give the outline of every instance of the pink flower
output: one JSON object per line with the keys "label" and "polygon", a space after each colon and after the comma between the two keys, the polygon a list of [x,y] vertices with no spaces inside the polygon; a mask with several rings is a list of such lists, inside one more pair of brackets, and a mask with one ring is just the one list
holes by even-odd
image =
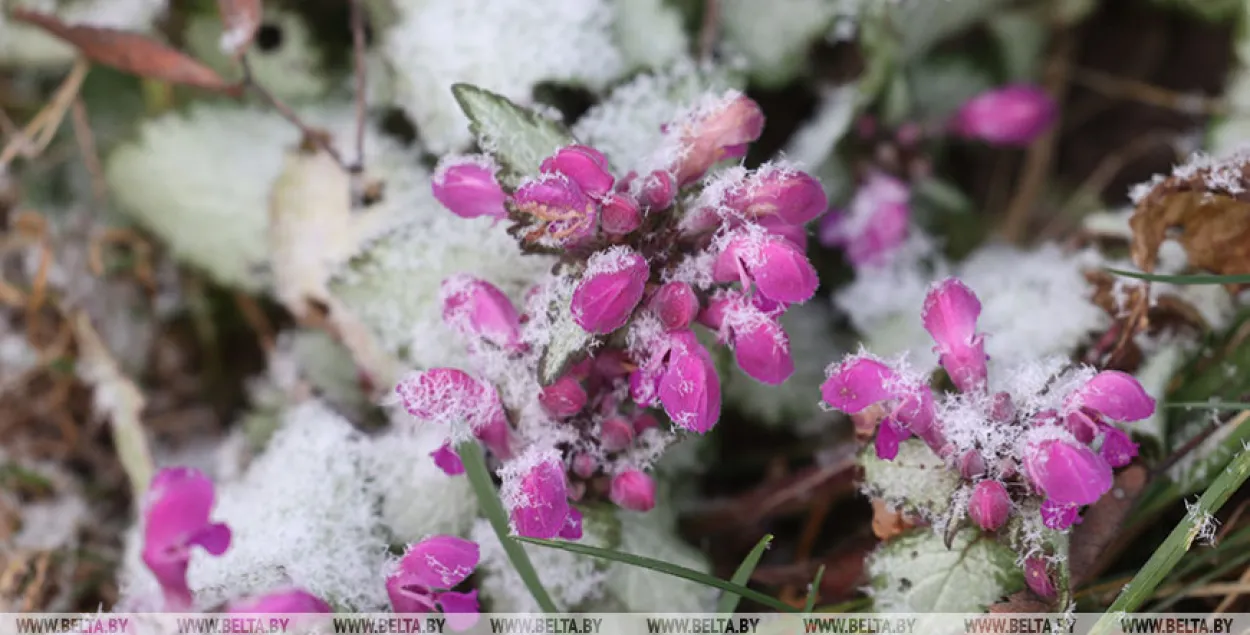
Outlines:
{"label": "pink flower", "polygon": [[493,387],[458,369],[446,368],[435,368],[412,374],[399,382],[396,391],[408,413],[420,419],[446,425],[466,424],[475,432],[491,426],[506,425],[506,417],[499,395]]}
{"label": "pink flower", "polygon": [[1048,571],[1048,567],[1044,559],[1034,556],[1026,559],[1024,565],[1025,579],[1027,586],[1039,596],[1045,599],[1053,599],[1058,596]]}
{"label": "pink flower", "polygon": [[660,170],[655,170],[649,175],[642,178],[638,195],[639,201],[644,207],[654,210],[661,210],[670,207],[676,199],[677,189],[673,176],[667,172]]}
{"label": "pink flower", "polygon": [[607,334],[624,326],[642,298],[650,272],[646,260],[638,253],[627,247],[616,247],[596,254],[589,259],[586,272],[574,292],[571,305],[574,321],[585,330],[594,334]]}
{"label": "pink flower", "polygon": [[502,497],[510,506],[510,515],[515,533],[520,536],[547,539],[557,537],[563,529],[569,516],[568,489],[563,465],[553,456],[540,456],[526,469],[520,467],[515,471],[506,471],[504,480]]}
{"label": "pink flower", "polygon": [[586,392],[579,381],[572,375],[564,375],[551,385],[542,387],[539,397],[539,402],[547,413],[557,419],[566,419],[579,413],[586,405],[588,397]]}
{"label": "pink flower", "polygon": [[791,354],[789,338],[776,319],[745,301],[730,304],[725,311],[721,330],[732,347],[739,367],[749,376],[763,383],[773,385],[781,384],[793,374],[795,367]]}
{"label": "pink flower", "polygon": [[601,229],[610,236],[624,236],[640,228],[642,218],[638,203],[627,195],[616,193],[609,193],[602,199],[601,220]]}
{"label": "pink flower", "polygon": [[843,248],[851,264],[857,267],[879,264],[904,243],[908,235],[910,214],[909,200],[910,193],[906,183],[884,173],[872,172],[857,190],[847,214],[829,213],[821,221],[819,232],[820,243],[825,246]]}
{"label": "pink flower", "polygon": [[470,156],[449,156],[444,158],[434,172],[432,186],[434,197],[454,214],[464,218],[475,218],[483,216],[498,218],[507,218],[505,204],[506,196],[495,177],[496,167],[490,159],[484,156]]}
{"label": "pink flower", "polygon": [[575,541],[580,540],[583,535],[583,515],[576,507],[570,506],[569,510],[569,514],[564,526],[561,530],[558,536],[566,540]]}
{"label": "pink flower", "polygon": [[476,590],[465,593],[449,591],[469,577],[479,563],[480,553],[477,543],[448,535],[438,535],[426,539],[409,547],[399,563],[398,569],[386,579],[386,589],[395,613],[429,613],[439,609],[447,616],[449,626],[456,630],[463,630],[472,626],[477,620],[478,607]]}
{"label": "pink flower", "polygon": [[191,468],[164,468],[156,474],[145,498],[144,511],[144,541],[141,558],[162,586],[167,609],[180,610],[190,608],[193,599],[186,579],[192,547],[198,545],[214,556],[225,553],[231,542],[231,530],[223,523],[210,523],[210,515],[214,500],[214,485],[203,473]]}
{"label": "pink flower", "polygon": [[436,466],[449,476],[459,475],[464,473],[465,469],[462,461],[458,455],[451,446],[450,441],[446,441],[437,449],[430,454]]}
{"label": "pink flower", "polygon": [[764,120],[762,111],[754,101],[741,94],[733,94],[716,107],[696,115],[693,121],[685,122],[678,132],[685,151],[672,169],[678,186],[683,186],[699,179],[715,164],[723,160],[745,157],[747,146],[758,138],[762,131]]}
{"label": "pink flower", "polygon": [[739,187],[731,190],[722,203],[748,218],[755,219],[774,217],[788,224],[800,226],[814,219],[826,211],[829,202],[818,180],[803,172],[781,169],[763,169],[756,172]]}
{"label": "pink flower", "polygon": [[755,222],[766,231],[774,236],[790,241],[801,251],[806,253],[808,244],[807,230],[804,225],[796,225],[788,223],[777,216],[765,216]]}
{"label": "pink flower", "polygon": [[606,157],[596,149],[582,145],[571,145],[560,149],[551,157],[543,161],[540,170],[545,173],[559,173],[566,176],[579,186],[582,191],[594,198],[599,199],[612,190],[614,178],[610,172]]}
{"label": "pink flower", "polygon": [[630,469],[613,476],[610,486],[610,498],[612,502],[625,509],[641,512],[650,511],[655,505],[655,482],[646,474],[638,470]]}
{"label": "pink flower", "polygon": [[877,431],[877,453],[882,459],[890,460],[896,455],[899,443],[912,433],[918,436],[933,450],[941,453],[946,442],[935,420],[935,408],[932,394],[928,386],[913,380],[906,380],[895,371],[876,359],[860,355],[851,357],[834,369],[820,388],[824,402],[833,408],[849,414],[856,414],[873,405],[880,403],[887,404],[888,415],[881,421]]}
{"label": "pink flower", "polygon": [[1067,404],[1069,408],[1083,408],[1115,421],[1136,421],[1148,418],[1155,412],[1155,402],[1136,379],[1123,371],[1101,371],[1070,396]]}
{"label": "pink flower", "polygon": [[1026,449],[1024,459],[1025,472],[1036,488],[1050,500],[1056,503],[1082,506],[1094,503],[1112,487],[1112,470],[1107,461],[1085,445],[1056,438],[1050,438],[1038,442],[1030,443]]}
{"label": "pink flower", "polygon": [[994,144],[1021,146],[1029,144],[1053,124],[1058,110],[1054,101],[1044,90],[1037,86],[1018,84],[1003,87],[985,92],[966,102],[954,116],[951,122],[951,128],[954,133],[967,138],[979,139]]}
{"label": "pink flower", "polygon": [[666,355],[666,360],[658,385],[658,397],[665,411],[676,425],[700,434],[709,431],[718,422],[721,406],[721,395],[719,377],[709,354],[697,341],[692,332],[686,331],[674,335]]}
{"label": "pink flower", "polygon": [[514,306],[504,293],[488,282],[466,274],[456,274],[444,280],[440,288],[444,322],[462,334],[482,339],[502,348],[514,350],[520,347],[520,318]]}
{"label": "pink flower", "polygon": [[924,327],[936,341],[941,364],[957,388],[963,392],[985,389],[987,375],[987,357],[984,351],[983,338],[976,333],[976,323],[981,310],[981,304],[973,292],[957,279],[949,278],[931,287],[925,300],[922,315]]}
{"label": "pink flower", "polygon": [[995,531],[1006,523],[1012,506],[1010,498],[1004,486],[1000,482],[991,480],[982,480],[975,486],[969,502],[968,511],[970,518],[980,527],[988,531]]}
{"label": "pink flower", "polygon": [[1061,531],[1080,521],[1080,505],[1069,503],[1058,503],[1052,500],[1044,500],[1040,508],[1040,514],[1045,527]]}
{"label": "pink flower", "polygon": [[633,443],[635,432],[633,424],[620,415],[605,418],[600,425],[600,443],[604,450],[611,452],[623,450],[627,448]]}
{"label": "pink flower", "polygon": [[714,263],[713,278],[716,282],[740,281],[745,289],[754,285],[764,297],[785,304],[801,304],[813,296],[819,284],[816,272],[803,253],[792,242],[766,234],[740,233],[728,241]]}
{"label": "pink flower", "polygon": [[598,205],[576,182],[561,173],[545,173],[535,179],[527,181],[517,188],[512,197],[513,206],[517,212],[532,217],[544,224],[539,242],[549,242],[566,247],[580,245],[594,237],[598,223]]}
{"label": "pink flower", "polygon": [[227,606],[225,612],[230,614],[287,613],[305,614],[310,613],[332,613],[333,609],[325,602],[319,598],[301,589],[289,589],[234,601]]}
{"label": "pink flower", "polygon": [[1138,446],[1131,439],[1127,433],[1113,426],[1103,425],[1101,429],[1103,439],[1099,451],[1100,456],[1113,468],[1123,467],[1131,463],[1138,453]]}
{"label": "pink flower", "polygon": [[700,309],[700,302],[692,287],[688,284],[683,282],[670,282],[663,285],[654,293],[649,301],[649,306],[667,330],[673,331],[687,328],[694,320]]}

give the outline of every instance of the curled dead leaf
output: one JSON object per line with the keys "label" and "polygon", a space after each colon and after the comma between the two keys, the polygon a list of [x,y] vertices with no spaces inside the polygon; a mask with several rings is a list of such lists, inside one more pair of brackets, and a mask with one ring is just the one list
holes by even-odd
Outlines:
{"label": "curled dead leaf", "polygon": [[142,34],[107,28],[66,24],[54,16],[16,7],[11,14],[13,19],[38,27],[74,46],[89,61],[147,78],[235,95],[241,92],[241,86],[229,83],[212,69],[181,52]]}
{"label": "curled dead leaf", "polygon": [[248,50],[260,27],[262,19],[262,7],[261,0],[216,0],[223,24],[223,31],[220,44],[222,50],[232,57],[237,60]]}
{"label": "curled dead leaf", "polygon": [[1174,236],[1186,252],[1190,266],[1221,275],[1250,274],[1250,154],[1240,153],[1216,162],[1209,160],[1176,169],[1172,176],[1158,181],[1138,201],[1129,223],[1133,233],[1131,253],[1135,264],[1145,272],[1153,272],[1158,260],[1158,250],[1165,240]]}
{"label": "curled dead leaf", "polygon": [[916,525],[907,519],[903,513],[897,510],[891,509],[888,503],[881,499],[873,498],[872,503],[873,512],[872,527],[874,535],[882,541],[887,541],[903,533]]}

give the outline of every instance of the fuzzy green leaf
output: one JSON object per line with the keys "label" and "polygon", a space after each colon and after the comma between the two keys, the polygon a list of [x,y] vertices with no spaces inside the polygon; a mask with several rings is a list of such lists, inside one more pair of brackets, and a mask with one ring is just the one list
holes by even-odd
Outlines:
{"label": "fuzzy green leaf", "polygon": [[983,536],[976,529],[966,528],[955,536],[950,549],[946,547],[941,536],[926,528],[920,528],[898,537],[880,547],[870,558],[867,565],[874,591],[875,609],[879,612],[910,612],[939,613],[980,612],[999,598],[1024,588],[1023,574],[1015,564],[1015,553],[1005,545]]}
{"label": "fuzzy green leaf", "polygon": [[462,110],[471,122],[471,130],[481,147],[495,158],[508,174],[501,175],[505,184],[514,185],[522,177],[538,173],[542,161],[560,148],[571,144],[576,141],[563,125],[544,117],[530,109],[522,107],[502,96],[469,84],[458,83],[452,86],[452,91]]}

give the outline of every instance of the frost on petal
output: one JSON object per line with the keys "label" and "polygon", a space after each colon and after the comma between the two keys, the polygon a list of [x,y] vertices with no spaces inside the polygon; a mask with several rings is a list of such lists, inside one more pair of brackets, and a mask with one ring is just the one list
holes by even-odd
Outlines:
{"label": "frost on petal", "polygon": [[1049,499],[1059,504],[1089,505],[1095,502],[1112,487],[1113,474],[1108,462],[1085,445],[1061,439],[1050,438],[1028,445],[1025,450],[1024,463],[1025,470],[1033,484]]}
{"label": "frost on petal", "polygon": [[190,607],[192,598],[187,581],[187,574],[192,545],[200,545],[213,555],[223,554],[230,544],[230,530],[223,524],[209,522],[214,500],[214,484],[203,473],[191,468],[165,468],[156,475],[146,496],[144,514],[144,538],[142,558],[162,586],[168,608],[179,609]]}
{"label": "frost on petal", "polygon": [[749,376],[763,383],[773,385],[781,384],[793,374],[795,366],[791,353],[789,339],[780,324],[767,314],[751,305],[736,305],[726,312],[722,329],[729,332],[735,358],[740,368]]}
{"label": "frost on petal", "polygon": [[981,304],[972,290],[955,278],[948,278],[932,287],[925,299],[922,314],[922,320],[925,328],[936,341],[941,364],[957,387],[964,393],[984,387],[987,376],[987,361],[982,340],[976,333],[976,325],[981,309]]}
{"label": "frost on petal", "polygon": [[1073,406],[1086,408],[1115,421],[1136,421],[1144,419],[1152,415],[1155,409],[1155,400],[1150,397],[1137,379],[1128,373],[1113,371],[1101,371],[1074,393],[1071,398]]}
{"label": "frost on petal", "polygon": [[476,567],[480,558],[479,546],[474,542],[454,536],[446,535],[438,535],[426,539],[409,547],[400,561],[398,570],[392,574],[391,578],[402,578],[404,585],[414,584],[431,589],[452,589],[469,577]]}
{"label": "frost on petal", "polygon": [[558,536],[566,540],[575,541],[580,540],[583,535],[583,514],[575,507],[570,506],[570,513],[565,523]]}
{"label": "frost on petal", "polygon": [[582,191],[594,198],[600,198],[612,190],[615,180],[609,169],[607,160],[603,154],[593,148],[582,145],[572,145],[559,149],[556,154],[544,161],[541,168],[543,172],[557,172],[566,176],[580,187]]}
{"label": "frost on petal", "polygon": [[700,178],[715,164],[726,159],[739,158],[745,155],[746,146],[758,138],[763,129],[764,117],[760,107],[751,99],[736,91],[729,91],[716,103],[710,103],[691,112],[671,126],[672,133],[679,138],[684,149],[682,156],[671,168],[679,187],[688,184]]}
{"label": "frost on petal", "polygon": [[665,328],[669,330],[677,330],[686,328],[693,322],[700,309],[699,299],[690,285],[683,282],[670,282],[661,286],[650,299],[649,305]]}
{"label": "frost on petal", "polygon": [[433,195],[440,203],[454,214],[463,218],[491,217],[496,218],[507,218],[505,205],[506,195],[494,175],[499,169],[490,158],[480,155],[464,156],[448,155],[441,159],[433,174],[432,183]]}
{"label": "frost on petal", "polygon": [[968,512],[973,521],[981,528],[988,531],[995,531],[1005,524],[1010,513],[1012,503],[1005,487],[1000,482],[991,480],[982,480],[975,486],[968,504]]}
{"label": "frost on petal", "polygon": [[845,250],[847,259],[857,268],[880,264],[888,260],[890,256],[903,246],[909,236],[910,218],[910,192],[905,183],[884,173],[871,172],[856,192],[846,213],[829,212],[820,222],[819,235],[821,244],[828,247],[839,247]]}
{"label": "frost on petal", "polygon": [[1040,508],[1041,521],[1045,527],[1059,531],[1065,530],[1079,521],[1080,505],[1069,503],[1059,503],[1048,499],[1043,502]]}
{"label": "frost on petal", "polygon": [[502,416],[503,408],[498,394],[493,387],[460,370],[448,368],[436,368],[410,375],[398,383],[395,389],[408,413],[421,420],[452,426],[464,424],[476,432],[490,425]]}
{"label": "frost on petal", "polygon": [[491,283],[466,274],[457,274],[444,280],[440,288],[444,323],[462,334],[482,339],[500,347],[511,349],[518,347],[520,340],[520,319],[517,311],[508,297]]}
{"label": "frost on petal", "polygon": [[649,273],[647,262],[640,254],[626,247],[617,247],[594,254],[588,262],[587,269],[572,298],[572,311],[575,322],[589,333],[607,334],[625,325],[633,311],[642,299]]}
{"label": "frost on petal", "polygon": [[828,379],[821,385],[821,392],[824,402],[833,408],[849,414],[855,414],[870,406],[898,396],[892,388],[901,380],[899,374],[878,360],[863,356],[855,356],[845,361],[831,372]]}
{"label": "frost on petal", "polygon": [[301,589],[288,589],[290,590],[277,591],[254,597],[234,601],[227,605],[225,613],[236,614],[273,613],[330,613],[334,610],[325,602],[316,596]]}
{"label": "frost on petal", "polygon": [[1131,463],[1138,453],[1138,446],[1125,431],[1110,425],[1103,425],[1101,429],[1103,440],[1098,452],[1112,468],[1123,467]]}
{"label": "frost on petal", "polygon": [[556,538],[564,528],[570,513],[567,484],[563,465],[556,452],[531,450],[505,466],[501,473],[503,480],[501,497],[509,508],[514,532],[520,536],[545,539]]}
{"label": "frost on petal", "polygon": [[437,449],[430,454],[436,466],[449,476],[459,475],[464,473],[465,469],[462,461],[451,445],[450,441],[446,441]]}
{"label": "frost on petal", "polygon": [[541,227],[536,239],[539,244],[565,247],[583,244],[594,236],[598,222],[598,205],[575,181],[560,173],[544,173],[535,178],[527,180],[518,187],[511,198],[512,206],[516,213],[529,217]]}
{"label": "frost on petal", "polygon": [[816,272],[804,254],[794,243],[756,228],[755,231],[742,231],[726,242],[716,260],[713,269],[713,279],[717,282],[741,281],[745,287],[754,284],[760,294],[773,301],[786,304],[801,304],[813,296],[819,284]]}
{"label": "frost on petal", "polygon": [[579,413],[586,405],[588,396],[578,379],[571,374],[567,374],[558,379],[555,383],[540,388],[539,401],[545,411],[550,415],[558,419],[566,419]]}
{"label": "frost on petal", "polygon": [[731,189],[722,203],[746,218],[757,219],[765,217],[773,217],[792,225],[801,225],[814,219],[827,210],[828,202],[825,192],[818,181],[806,173],[781,165],[771,165],[760,168],[739,187]]}
{"label": "frost on petal", "polygon": [[721,393],[719,379],[716,369],[706,351],[696,343],[693,350],[683,349],[676,350],[658,384],[658,397],[665,411],[677,426],[702,434],[708,431],[718,422],[721,408]]}

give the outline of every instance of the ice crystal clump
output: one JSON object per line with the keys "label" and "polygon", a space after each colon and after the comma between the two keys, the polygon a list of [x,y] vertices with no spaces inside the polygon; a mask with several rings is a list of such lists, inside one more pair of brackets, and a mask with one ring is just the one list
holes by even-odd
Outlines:
{"label": "ice crystal clump", "polygon": [[471,140],[467,123],[449,89],[455,83],[471,83],[522,103],[530,103],[533,87],[543,82],[569,83],[600,89],[624,72],[624,61],[613,37],[614,8],[608,0],[577,0],[541,7],[522,0],[434,0],[398,4],[397,17],[384,34],[384,51],[395,75],[398,101],[417,126],[428,149],[439,154],[465,148]]}

